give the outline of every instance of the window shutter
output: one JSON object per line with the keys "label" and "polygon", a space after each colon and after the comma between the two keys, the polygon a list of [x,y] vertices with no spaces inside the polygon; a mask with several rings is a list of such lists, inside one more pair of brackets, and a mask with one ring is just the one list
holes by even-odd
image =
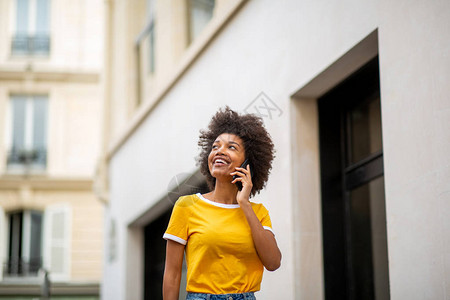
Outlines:
{"label": "window shutter", "polygon": [[65,204],[55,204],[47,207],[45,211],[45,217],[44,234],[45,238],[44,247],[44,266],[50,273],[50,277],[52,281],[64,281],[69,279],[70,275],[70,259],[71,223],[71,211],[69,205]]}

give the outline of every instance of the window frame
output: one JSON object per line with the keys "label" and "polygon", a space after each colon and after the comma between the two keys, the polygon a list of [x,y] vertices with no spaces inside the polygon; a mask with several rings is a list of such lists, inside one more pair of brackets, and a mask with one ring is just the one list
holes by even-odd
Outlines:
{"label": "window frame", "polygon": [[[23,56],[28,57],[48,57],[51,52],[51,40],[50,36],[51,28],[51,0],[13,0],[13,5],[11,41],[11,55],[15,57],[19,57]],[[26,28],[19,28],[20,19],[19,5],[20,1],[26,8],[24,15],[26,19]],[[42,24],[38,24],[40,14],[42,14],[43,20]],[[45,5],[45,9],[41,6],[38,5]]]}
{"label": "window frame", "polygon": [[206,2],[209,0],[186,0],[188,9],[187,10],[187,16],[188,24],[187,28],[188,38],[188,45],[192,44],[192,43],[201,33],[214,17],[214,13],[216,6],[216,1],[212,0],[212,4],[211,15],[209,19],[205,22],[201,28],[197,28],[197,31],[195,30],[193,20],[193,12],[194,2],[197,2],[201,4],[199,5],[204,5],[206,6],[211,4],[207,3],[200,3],[202,2]]}
{"label": "window frame", "polygon": [[[376,57],[318,99],[319,123],[320,165],[321,185],[323,248],[325,295],[325,299],[355,299],[355,281],[353,277],[354,271],[351,243],[352,235],[350,220],[350,193],[358,187],[384,175],[383,162],[383,150],[374,152],[355,162],[351,162],[348,149],[351,149],[351,131],[349,119],[349,113],[356,105],[360,105],[369,99],[373,99],[373,95],[379,94],[379,70],[378,57]],[[373,294],[376,295],[374,278],[375,266],[373,266],[372,279]],[[372,253],[370,255],[373,263]],[[373,237],[373,230],[370,236]],[[389,275],[387,279],[389,285]],[[388,271],[388,262],[386,262]]]}
{"label": "window frame", "polygon": [[[37,174],[45,173],[48,165],[48,155],[49,113],[49,99],[48,95],[40,94],[10,94],[9,105],[7,119],[6,136],[6,144],[7,156],[6,169],[7,173],[18,174],[28,173]],[[14,102],[21,99],[25,101],[23,133],[24,138],[23,143],[23,149],[15,149],[14,140],[14,123],[16,117],[14,113]],[[37,149],[35,143],[35,121],[37,106],[37,101],[45,101],[44,107],[45,111],[42,133],[44,137],[42,141],[44,147],[41,149]],[[26,162],[16,162],[17,159],[22,159]],[[42,162],[35,162],[35,160],[41,160]]]}
{"label": "window frame", "polygon": [[[7,243],[6,254],[5,256],[7,264],[6,272],[5,272],[8,277],[14,277],[18,276],[23,277],[34,277],[38,276],[38,271],[43,265],[43,212],[41,211],[25,209],[23,210],[12,211],[6,214],[7,232],[7,236],[5,236]],[[36,214],[40,216],[39,232],[38,253],[40,253],[40,257],[37,257],[40,261],[37,266],[31,266],[31,253],[32,249],[31,247],[33,236],[32,237],[33,227],[32,229],[33,223],[31,222],[32,214]],[[13,222],[12,218],[20,218],[14,222],[20,222],[13,227],[11,223]],[[12,249],[13,245],[12,240],[18,243],[18,249]],[[12,230],[16,231],[19,230],[19,233],[13,233]],[[18,260],[17,262],[11,261],[13,258]]]}

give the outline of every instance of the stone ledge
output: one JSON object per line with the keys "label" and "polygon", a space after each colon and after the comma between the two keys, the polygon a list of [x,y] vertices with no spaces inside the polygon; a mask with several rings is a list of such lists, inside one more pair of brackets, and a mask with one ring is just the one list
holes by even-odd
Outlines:
{"label": "stone ledge", "polygon": [[19,189],[23,186],[26,186],[34,190],[92,190],[93,186],[93,180],[89,178],[62,178],[57,177],[37,176],[28,175],[26,178],[24,175],[2,175],[0,178],[0,190],[4,190]]}
{"label": "stone ledge", "polygon": [[[99,296],[100,290],[100,284],[95,282],[82,282],[78,283],[51,283],[50,293],[55,296],[57,295],[74,296],[72,295],[83,296]],[[33,296],[41,296],[41,286],[38,284],[36,284],[36,280],[29,280],[33,282],[29,282],[25,278],[23,283],[15,282],[0,282],[0,296],[26,296],[24,295]]]}

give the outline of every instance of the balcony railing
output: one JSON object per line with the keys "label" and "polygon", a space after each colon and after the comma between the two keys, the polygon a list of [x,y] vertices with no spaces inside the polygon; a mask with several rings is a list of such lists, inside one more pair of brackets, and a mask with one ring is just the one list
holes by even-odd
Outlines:
{"label": "balcony railing", "polygon": [[33,149],[11,148],[13,149],[8,153],[8,157],[7,162],[9,167],[14,166],[22,167],[31,169],[36,168],[40,169],[45,168],[47,161],[47,151],[45,148]]}
{"label": "balcony railing", "polygon": [[34,258],[30,258],[27,262],[22,258],[9,258],[4,265],[4,276],[24,277],[37,276],[39,270],[42,266],[42,257],[36,257]]}
{"label": "balcony railing", "polygon": [[34,55],[48,55],[50,51],[50,39],[49,35],[36,35],[32,36],[28,35],[19,34],[12,37],[12,46],[11,44],[13,54]]}

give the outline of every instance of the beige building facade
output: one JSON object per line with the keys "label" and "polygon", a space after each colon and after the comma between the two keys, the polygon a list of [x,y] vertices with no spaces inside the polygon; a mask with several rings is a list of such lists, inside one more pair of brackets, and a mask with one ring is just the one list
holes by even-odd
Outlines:
{"label": "beige building facade", "polygon": [[[103,143],[98,194],[107,202],[105,220],[105,255],[102,288],[102,299],[161,299],[162,274],[164,269],[165,241],[161,239],[177,195],[205,191],[205,183],[195,163],[199,130],[206,127],[212,115],[225,104],[240,112],[260,114],[273,138],[277,153],[267,188],[254,199],[268,208],[283,257],[281,269],[265,273],[257,299],[446,299],[450,293],[450,243],[449,202],[450,148],[449,55],[450,6],[448,1],[345,1],[335,2],[301,1],[277,1],[111,0],[105,2],[106,20],[104,102],[105,107],[104,130],[107,134]],[[180,300],[186,295],[183,285]]]}
{"label": "beige building facade", "polygon": [[103,206],[94,192],[94,177],[101,144],[102,89],[103,39],[104,33],[103,14],[103,1],[13,0],[0,1],[0,259],[0,295],[22,296],[40,296],[43,279],[42,267],[48,271],[52,295],[99,295],[99,284],[102,274],[103,244]]}

